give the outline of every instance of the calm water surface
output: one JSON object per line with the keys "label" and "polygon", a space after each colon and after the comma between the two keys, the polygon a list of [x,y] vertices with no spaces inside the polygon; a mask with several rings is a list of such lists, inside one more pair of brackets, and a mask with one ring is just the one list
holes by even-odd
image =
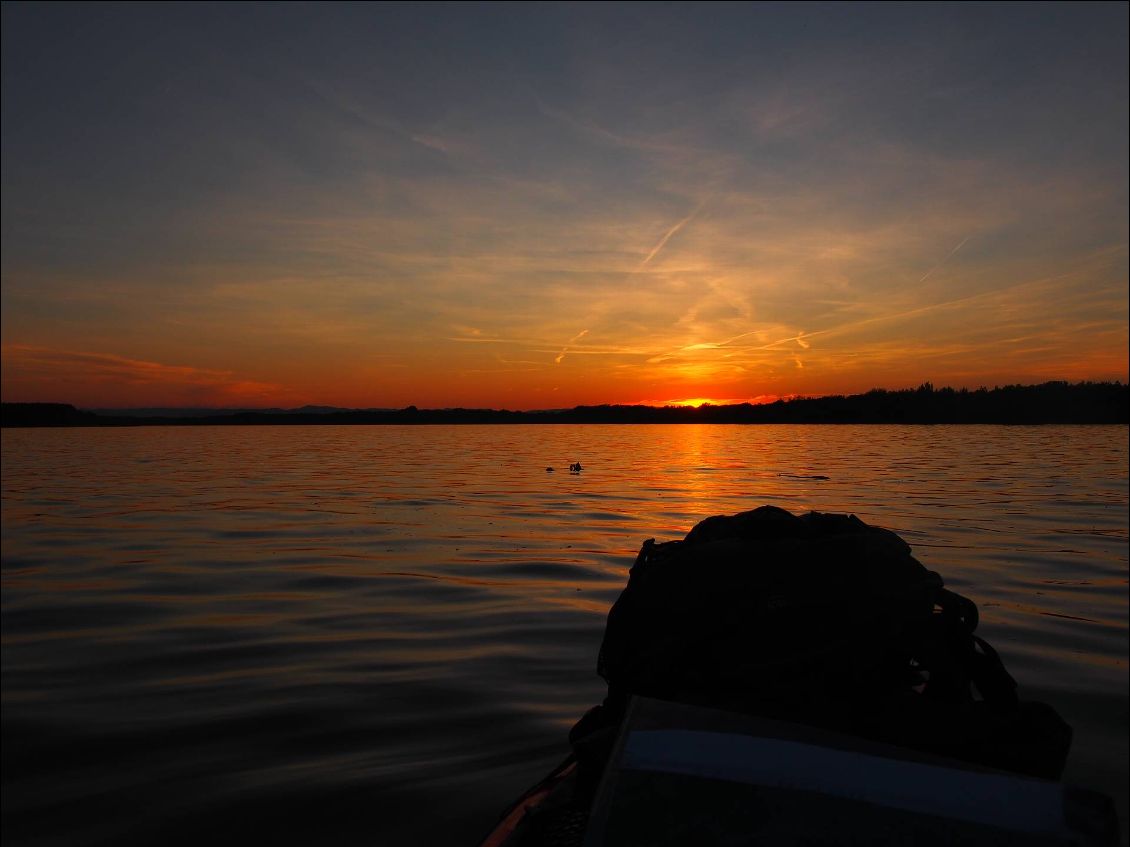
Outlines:
{"label": "calm water surface", "polygon": [[[901,533],[923,563],[982,607],[981,632],[999,649],[1027,697],[1052,702],[1077,730],[1066,778],[1112,793],[1125,806],[1127,779],[1128,458],[1126,427],[946,427],[664,426],[327,427],[4,430],[3,435],[2,587],[3,835],[5,845],[244,842],[473,846],[508,801],[566,753],[566,729],[604,693],[594,668],[605,616],[643,539],[679,538],[700,518],[772,503],[794,510],[846,511]],[[583,474],[565,472],[579,459]]]}

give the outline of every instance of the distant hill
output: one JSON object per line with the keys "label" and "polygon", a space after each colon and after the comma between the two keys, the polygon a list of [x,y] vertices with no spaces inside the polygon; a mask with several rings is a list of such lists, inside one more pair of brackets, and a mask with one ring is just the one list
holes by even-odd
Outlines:
{"label": "distant hill", "polygon": [[1130,386],[1119,383],[1082,383],[1050,382],[1039,385],[970,389],[935,388],[928,382],[915,389],[891,390],[876,389],[859,395],[800,398],[761,405],[744,404],[698,407],[601,405],[549,411],[518,411],[483,409],[371,409],[357,410],[312,406],[289,410],[179,410],[175,409],[82,411],[65,404],[3,403],[2,422],[3,427],[65,426],[361,424],[493,424],[534,423],[669,424],[680,423],[763,424],[1127,424],[1130,420]]}
{"label": "distant hill", "polygon": [[102,417],[155,418],[197,418],[250,413],[261,414],[327,414],[351,410],[339,407],[306,405],[295,409],[273,408],[226,408],[222,409],[191,407],[182,408],[174,407],[128,408],[95,408],[86,410]]}
{"label": "distant hill", "polygon": [[0,424],[4,427],[55,427],[96,426],[103,425],[103,420],[97,415],[91,412],[81,411],[68,404],[56,403],[3,403],[0,409]]}

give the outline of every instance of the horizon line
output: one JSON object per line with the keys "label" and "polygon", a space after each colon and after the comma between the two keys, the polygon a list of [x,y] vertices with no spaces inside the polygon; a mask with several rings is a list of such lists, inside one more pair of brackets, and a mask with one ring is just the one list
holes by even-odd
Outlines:
{"label": "horizon line", "polygon": [[934,386],[929,380],[912,387],[893,388],[873,387],[865,391],[775,395],[765,394],[746,399],[732,398],[704,398],[674,399],[662,401],[608,402],[584,403],[568,406],[520,409],[516,408],[485,406],[434,406],[420,407],[415,404],[400,406],[342,406],[324,403],[306,403],[296,406],[249,406],[137,405],[122,406],[78,405],[62,400],[2,400],[3,405],[61,405],[92,413],[144,411],[149,412],[172,411],[257,413],[262,412],[298,412],[309,409],[323,409],[329,412],[395,412],[411,410],[424,411],[491,411],[525,413],[548,413],[587,408],[609,407],[663,409],[668,408],[724,408],[740,406],[761,406],[807,400],[859,397],[875,393],[913,393],[919,391],[965,393],[988,392],[1011,388],[1037,388],[1047,386],[1126,386],[1121,379],[1107,380],[1048,380],[1037,383],[1011,383],[976,386]]}

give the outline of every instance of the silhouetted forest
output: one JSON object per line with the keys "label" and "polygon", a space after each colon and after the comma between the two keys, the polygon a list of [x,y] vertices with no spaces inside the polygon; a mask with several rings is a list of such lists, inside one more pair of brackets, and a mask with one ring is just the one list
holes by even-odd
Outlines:
{"label": "silhouetted forest", "polygon": [[1130,419],[1130,386],[1119,383],[1082,383],[1050,382],[1038,385],[970,389],[935,388],[928,382],[915,389],[897,390],[875,389],[864,394],[783,400],[768,404],[705,405],[700,407],[621,405],[580,406],[570,409],[525,412],[487,409],[417,409],[414,405],[403,409],[276,410],[203,413],[199,410],[175,416],[95,413],[66,404],[40,403],[4,403],[2,410],[3,427],[137,426],[141,425],[388,424],[585,424],[664,424],[687,423],[761,424],[785,423],[810,424],[1126,424]]}

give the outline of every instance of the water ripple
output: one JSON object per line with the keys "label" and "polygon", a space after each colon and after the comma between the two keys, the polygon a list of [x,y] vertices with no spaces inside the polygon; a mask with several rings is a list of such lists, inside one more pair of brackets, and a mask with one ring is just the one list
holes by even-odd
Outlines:
{"label": "water ripple", "polygon": [[[594,666],[606,615],[644,538],[680,538],[698,519],[772,502],[791,509],[851,512],[903,534],[924,563],[980,603],[984,630],[1029,694],[1053,701],[1077,729],[1068,776],[1126,798],[1128,480],[1126,427],[318,427],[4,431],[2,584],[4,844],[293,843],[472,844],[506,802],[563,754],[567,726],[605,693]],[[579,459],[585,472],[546,474]]]}

